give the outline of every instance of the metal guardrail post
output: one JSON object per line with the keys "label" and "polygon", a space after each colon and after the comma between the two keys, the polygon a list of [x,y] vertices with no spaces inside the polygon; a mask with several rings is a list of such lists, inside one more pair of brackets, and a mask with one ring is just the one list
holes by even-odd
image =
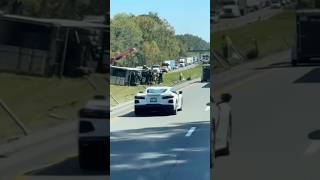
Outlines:
{"label": "metal guardrail post", "polygon": [[113,100],[117,102],[117,104],[120,104],[120,102],[113,96],[111,92],[110,91],[110,95]]}
{"label": "metal guardrail post", "polygon": [[7,105],[0,99],[0,105],[9,115],[14,121],[14,122],[21,130],[25,136],[27,136],[31,133],[30,132],[26,127],[20,120]]}

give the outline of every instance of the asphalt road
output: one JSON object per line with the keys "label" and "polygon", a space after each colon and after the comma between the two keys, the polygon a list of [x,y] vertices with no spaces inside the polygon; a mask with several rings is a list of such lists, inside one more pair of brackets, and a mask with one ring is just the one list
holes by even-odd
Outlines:
{"label": "asphalt road", "polygon": [[257,180],[282,180],[286,179],[295,180],[307,179],[312,180],[320,179],[319,167],[320,161],[320,123],[319,119],[320,85],[320,66],[311,66],[291,67],[289,63],[289,52],[284,52],[265,59],[238,67],[216,77],[216,86],[219,92],[229,92],[234,96],[231,104],[233,112],[233,137],[232,142],[231,155],[223,157],[217,157],[215,164],[215,180],[232,180],[236,179]]}
{"label": "asphalt road", "polygon": [[260,10],[249,13],[244,16],[239,17],[235,18],[221,18],[219,23],[215,24],[213,24],[213,32],[225,30],[239,27],[243,26],[247,24],[255,22],[259,20],[264,20],[268,19],[273,16],[281,12],[283,10],[281,9],[272,9],[269,7],[261,9]]}
{"label": "asphalt road", "polygon": [[[40,134],[36,134],[36,137],[29,137],[33,139],[38,137],[37,144],[31,144],[11,153],[10,151],[3,156],[0,156],[0,179],[9,180],[53,180],[57,179],[62,180],[71,180],[76,178],[78,180],[104,180],[108,179],[108,172],[102,170],[86,171],[79,168],[77,156],[77,133],[76,129],[77,125],[76,123],[69,123],[57,128],[52,131],[44,132]],[[45,137],[49,134],[58,134],[50,138]],[[21,139],[24,141],[29,141],[29,139]],[[45,136],[42,140],[41,141],[41,136]],[[60,131],[63,127],[64,131]],[[10,144],[14,146],[16,144]]]}
{"label": "asphalt road", "polygon": [[155,114],[151,116],[146,116],[136,117],[133,112],[133,107],[125,113],[115,116],[111,118],[111,162],[110,179],[115,180],[175,180],[181,178],[187,180],[210,180],[209,147],[209,125],[210,111],[208,107],[210,88],[209,84],[205,83],[196,82],[182,89],[184,98],[183,110],[179,111],[177,115],[163,115]]}
{"label": "asphalt road", "polygon": [[[111,119],[111,127],[113,134],[112,149],[114,153],[112,155],[113,165],[113,179],[121,179],[124,171],[130,175],[130,179],[134,179],[134,174],[145,179],[151,175],[150,168],[157,169],[152,172],[167,176],[167,179],[174,179],[182,174],[193,179],[198,176],[201,179],[209,179],[209,141],[207,141],[209,136],[209,110],[206,105],[209,100],[209,86],[205,83],[194,83],[190,86],[187,86],[183,89],[184,93],[184,109],[175,116],[134,117],[133,118],[129,108],[124,108],[119,111],[114,111],[113,115],[119,115],[120,117],[115,118],[116,116]],[[102,170],[96,170],[88,171],[80,169],[78,165],[77,152],[77,120],[69,123],[41,132],[19,140],[8,145],[0,146],[0,179],[12,180],[49,180],[53,179],[66,180],[73,179],[84,180],[104,180],[109,179],[109,172]],[[131,168],[121,169],[124,164],[136,165],[137,171]],[[134,160],[133,152],[142,159],[138,161]],[[115,159],[116,154],[125,157],[125,159],[118,157]],[[194,164],[200,164],[199,168],[194,168]],[[22,144],[24,144],[21,149],[16,148]],[[4,147],[10,149],[7,151],[3,151]],[[194,131],[190,131],[191,127],[195,127]],[[11,152],[10,147],[17,150]],[[139,134],[139,138],[133,135]],[[185,136],[189,132],[190,136]],[[137,143],[144,144],[138,146]],[[152,162],[153,166],[148,165]],[[189,173],[185,174],[186,169]],[[195,97],[194,94],[200,94]]]}

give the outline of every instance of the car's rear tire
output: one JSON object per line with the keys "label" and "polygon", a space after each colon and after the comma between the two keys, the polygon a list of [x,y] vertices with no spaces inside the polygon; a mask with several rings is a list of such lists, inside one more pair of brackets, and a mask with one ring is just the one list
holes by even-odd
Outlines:
{"label": "car's rear tire", "polygon": [[138,116],[142,115],[142,111],[137,109],[135,109],[134,113],[137,117]]}
{"label": "car's rear tire", "polygon": [[110,160],[109,155],[105,156],[106,154],[110,154],[109,146],[110,140],[107,140],[106,144],[102,145],[98,145],[97,147],[89,148],[88,150],[88,147],[86,148],[81,147],[81,145],[79,146],[78,157],[79,166],[80,168],[85,170],[102,169],[106,169],[106,168],[108,165]]}
{"label": "car's rear tire", "polygon": [[171,111],[171,115],[176,115],[177,113],[177,108],[173,107],[173,109]]}
{"label": "car's rear tire", "polygon": [[84,153],[80,150],[79,153],[78,157],[79,163],[80,168],[83,169],[92,169],[93,167],[93,166],[92,162],[91,162],[88,154]]}

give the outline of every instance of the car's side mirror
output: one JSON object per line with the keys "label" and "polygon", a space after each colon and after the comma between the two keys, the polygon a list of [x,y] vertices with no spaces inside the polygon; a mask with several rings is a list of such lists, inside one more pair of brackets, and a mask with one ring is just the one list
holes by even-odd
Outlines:
{"label": "car's side mirror", "polygon": [[180,91],[177,93],[181,94],[184,92]]}
{"label": "car's side mirror", "polygon": [[221,95],[220,100],[221,98],[221,103],[227,103],[231,101],[232,97],[232,95],[228,93],[225,93]]}

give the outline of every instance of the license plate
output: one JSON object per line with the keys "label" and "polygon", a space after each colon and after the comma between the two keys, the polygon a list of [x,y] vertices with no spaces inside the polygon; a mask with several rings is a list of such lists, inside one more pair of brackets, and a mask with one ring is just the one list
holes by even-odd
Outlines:
{"label": "license plate", "polygon": [[150,98],[150,102],[157,102],[157,98]]}

